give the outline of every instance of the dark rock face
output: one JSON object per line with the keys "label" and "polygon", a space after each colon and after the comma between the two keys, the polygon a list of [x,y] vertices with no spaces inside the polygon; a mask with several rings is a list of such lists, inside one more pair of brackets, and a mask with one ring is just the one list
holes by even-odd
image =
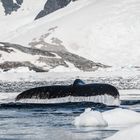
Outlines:
{"label": "dark rock face", "polygon": [[0,68],[4,70],[5,71],[7,71],[13,68],[24,67],[28,67],[30,71],[31,70],[38,72],[47,72],[47,69],[46,71],[39,67],[38,67],[31,63],[27,61],[21,62],[11,62],[13,61],[9,62],[11,61],[7,61],[3,63],[0,63]]}
{"label": "dark rock face", "polygon": [[37,16],[35,19],[38,19],[45,16],[46,15],[55,11],[68,5],[71,1],[76,1],[74,0],[48,0],[45,5],[43,10],[41,10],[41,11]]}
{"label": "dark rock face", "polygon": [[[7,71],[13,68],[23,67],[27,67],[31,70],[33,70],[37,72],[46,72],[57,67],[58,66],[62,66],[67,68],[69,67],[68,62],[72,64],[77,68],[80,70],[85,71],[94,71],[98,69],[99,68],[104,68],[109,67],[100,63],[96,63],[92,61],[78,55],[72,53],[68,51],[59,44],[59,46],[54,45],[50,44],[47,44],[49,47],[43,50],[44,49],[38,49],[34,47],[29,47],[31,48],[26,47],[16,44],[8,43],[4,42],[0,42],[0,53],[3,52],[5,52],[9,54],[14,53],[15,53],[16,56],[17,51],[19,51],[27,55],[38,56],[37,60],[35,60],[39,63],[44,63],[46,66],[46,68],[41,67],[32,63],[30,60],[22,61],[22,62],[17,60],[19,59],[18,56],[16,61],[5,61],[2,63],[0,63],[0,69],[4,70],[2,71]],[[0,56],[1,57],[3,57],[2,53]],[[46,42],[41,42],[44,43]],[[58,47],[59,49],[56,48]],[[54,50],[53,48],[54,46]]]}
{"label": "dark rock face", "polygon": [[14,11],[17,11],[20,7],[23,2],[23,0],[16,0],[16,2],[13,2],[13,0],[1,0],[2,3],[5,10],[5,14],[8,15],[6,14],[10,14]]}
{"label": "dark rock face", "polygon": [[[44,5],[44,9],[39,12],[39,14],[34,18],[37,19],[38,19],[45,16],[46,15],[55,11],[66,6],[72,1],[77,1],[75,0],[46,0],[46,4]],[[14,0],[16,1],[10,0],[1,0],[3,6],[5,10],[5,15],[11,14],[13,11],[17,11],[21,6],[24,1],[25,0]]]}
{"label": "dark rock face", "polygon": [[17,44],[5,43],[7,42],[3,43],[5,42],[0,42],[0,44],[3,44],[5,46],[0,46],[0,51],[10,52],[14,51],[13,50],[9,48],[14,48],[24,53],[30,54],[33,55],[39,55],[51,57],[54,57],[55,55],[48,51],[44,51],[39,49],[34,48],[36,49],[25,47]]}

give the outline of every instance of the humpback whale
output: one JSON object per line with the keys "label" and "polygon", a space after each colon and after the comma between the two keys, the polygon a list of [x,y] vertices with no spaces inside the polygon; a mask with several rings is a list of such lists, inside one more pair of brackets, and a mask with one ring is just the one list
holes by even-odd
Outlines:
{"label": "humpback whale", "polygon": [[[32,103],[39,103],[37,102],[44,103],[57,103],[76,102],[94,102],[103,103],[111,105],[118,105],[119,103],[119,93],[117,89],[113,86],[109,84],[97,83],[89,84],[85,84],[82,80],[78,79],[76,79],[72,85],[59,85],[45,86],[32,88],[28,90],[24,91],[17,96],[15,100],[18,101],[24,101],[24,103],[27,102],[25,103],[31,102],[31,98],[32,99]],[[117,104],[116,102],[117,100]]]}

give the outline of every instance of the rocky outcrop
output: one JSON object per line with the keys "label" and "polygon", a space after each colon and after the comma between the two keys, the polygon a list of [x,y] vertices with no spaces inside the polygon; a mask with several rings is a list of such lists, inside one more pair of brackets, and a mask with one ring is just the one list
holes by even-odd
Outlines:
{"label": "rocky outcrop", "polygon": [[33,64],[27,61],[26,63],[26,61],[20,62],[16,61],[18,62],[14,61],[16,62],[10,61],[5,61],[7,62],[0,63],[0,69],[2,69],[4,71],[8,71],[12,69],[15,69],[19,67],[28,67],[30,71],[31,70],[32,70],[36,72],[49,72],[46,70],[44,70],[40,67],[36,66]]}
{"label": "rocky outcrop", "polygon": [[16,44],[9,43],[5,42],[0,42],[0,44],[5,45],[1,47],[0,45],[0,50],[11,52],[9,51],[15,51],[9,48],[13,48],[18,50],[24,53],[30,54],[33,55],[39,55],[51,57],[54,57],[55,55],[48,51],[44,51],[39,49],[34,48],[30,48],[26,47]]}
{"label": "rocky outcrop", "polygon": [[10,0],[1,0],[3,6],[5,10],[5,14],[8,15],[6,14],[10,14],[14,11],[17,11],[20,7],[23,2],[23,0],[14,0],[16,1]]}
{"label": "rocky outcrop", "polygon": [[76,1],[74,0],[48,0],[45,5],[43,11],[42,9],[38,15],[37,15],[35,19],[38,19],[45,16],[46,15],[51,13],[68,5],[71,1]]}
{"label": "rocky outcrop", "polygon": [[[0,42],[0,51],[2,63],[1,61],[0,65],[0,69],[4,70],[2,71],[7,71],[14,68],[23,67],[27,67],[31,70],[33,70],[37,72],[46,72],[57,67],[58,66],[62,66],[68,68],[69,68],[69,63],[73,65],[76,68],[83,71],[94,71],[101,67],[104,68],[108,67],[107,66],[99,63],[96,63],[83,57],[77,55],[70,52],[65,49],[65,47],[60,44],[55,44],[57,45],[47,43],[47,45],[48,47],[43,46],[45,47],[38,49],[35,45],[38,42],[30,43],[31,44],[35,46],[27,47],[25,47],[21,45],[3,42]],[[14,56],[15,60],[3,60],[5,53],[7,53],[10,55]],[[17,55],[19,52],[19,51],[22,53],[21,56]],[[28,56],[26,55],[29,55],[29,59],[31,57],[33,58],[28,60]],[[20,56],[21,57],[23,58],[21,62]],[[24,57],[26,57],[25,60],[24,62]],[[39,64],[43,64],[42,66]],[[41,42],[44,43],[46,42]]]}
{"label": "rocky outcrop", "polygon": [[[42,17],[46,16],[46,15],[51,13],[68,5],[71,1],[77,1],[75,0],[46,0],[46,2],[44,6],[44,9],[41,10],[35,18],[36,19],[38,19]],[[13,12],[18,10],[21,6],[23,4],[24,0],[1,0],[3,7],[5,11],[5,15],[9,15]]]}

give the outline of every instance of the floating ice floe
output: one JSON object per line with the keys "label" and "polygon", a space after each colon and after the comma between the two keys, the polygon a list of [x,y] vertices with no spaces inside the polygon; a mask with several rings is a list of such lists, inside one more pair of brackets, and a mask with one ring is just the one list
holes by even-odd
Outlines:
{"label": "floating ice floe", "polygon": [[88,109],[86,109],[84,113],[80,114],[80,116],[76,117],[74,121],[74,125],[79,126],[93,126],[93,127],[99,126],[116,125],[114,126],[120,125],[118,126],[123,125],[128,125],[133,124],[140,123],[140,114],[136,112],[130,110],[124,109],[119,108],[108,111],[102,113],[98,111],[91,110],[89,107]]}
{"label": "floating ice floe", "polygon": [[125,129],[118,132],[112,136],[104,140],[140,140],[139,134],[140,136],[139,132],[140,134],[140,124],[138,125],[136,125],[130,128]]}
{"label": "floating ice floe", "polygon": [[108,123],[108,125],[123,125],[134,124],[139,122],[140,124],[140,113],[135,112],[131,110],[119,108],[111,110],[110,110],[102,113],[103,117]]}
{"label": "floating ice floe", "polygon": [[74,121],[74,124],[77,126],[107,126],[107,123],[104,119],[102,115],[103,114],[98,111],[92,111],[91,108],[86,108],[84,113],[80,114],[80,116],[76,117]]}

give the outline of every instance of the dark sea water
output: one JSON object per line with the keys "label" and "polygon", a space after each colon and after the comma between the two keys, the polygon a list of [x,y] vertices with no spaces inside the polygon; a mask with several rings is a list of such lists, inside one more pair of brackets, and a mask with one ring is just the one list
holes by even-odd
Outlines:
{"label": "dark sea water", "polygon": [[[110,107],[102,104],[88,103],[77,103],[55,104],[51,105],[35,104],[26,104],[14,103],[14,98],[17,93],[15,95],[15,91],[19,93],[26,89],[27,89],[33,86],[38,86],[42,85],[42,82],[35,83],[31,82],[3,82],[1,80],[0,85],[0,140],[101,140],[110,136],[117,132],[119,130],[127,126],[107,127],[76,127],[73,123],[74,119],[82,113],[83,113],[86,108],[90,107],[94,109],[102,112],[108,110],[116,108],[117,107]],[[133,94],[135,91],[129,90],[129,86],[122,98],[121,106],[119,107],[130,109],[135,111],[140,112],[140,92],[139,87],[136,89],[136,94]],[[123,85],[117,80],[119,82],[114,82],[123,89]],[[138,87],[135,83],[130,85],[130,87]]]}
{"label": "dark sea water", "polygon": [[[7,140],[62,140],[60,139],[67,140],[101,140],[112,135],[120,129],[120,128],[98,127],[78,127],[74,126],[73,122],[75,117],[80,115],[80,113],[84,112],[84,108],[91,107],[96,110],[100,111],[104,111],[115,108],[116,107],[109,107],[102,104],[84,103],[70,103],[66,104],[50,105],[20,104],[9,103],[7,104],[1,104],[0,109],[0,139]],[[131,102],[131,106],[135,106],[132,110],[140,111],[140,105],[137,100],[137,104],[135,101],[135,103]],[[130,106],[129,107],[130,102],[124,102],[125,105],[122,105],[123,108],[129,108]]]}

